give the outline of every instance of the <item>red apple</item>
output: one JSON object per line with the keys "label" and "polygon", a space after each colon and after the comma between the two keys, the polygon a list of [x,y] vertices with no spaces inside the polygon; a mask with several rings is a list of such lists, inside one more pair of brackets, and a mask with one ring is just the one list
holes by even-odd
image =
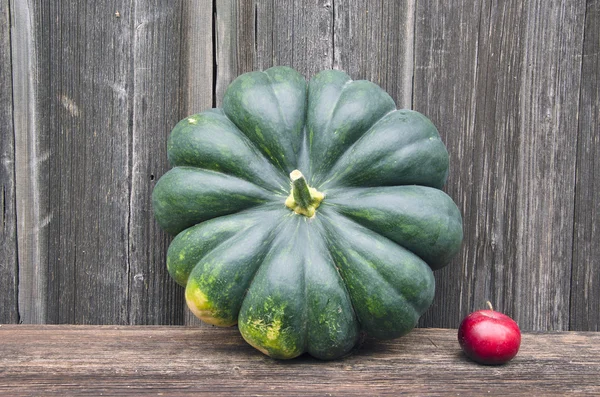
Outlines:
{"label": "red apple", "polygon": [[516,356],[520,346],[521,338],[520,330],[516,322],[508,316],[494,310],[488,301],[489,310],[482,310],[471,313],[462,321],[458,331],[458,340],[461,347],[467,356],[478,363],[490,365],[504,364]]}

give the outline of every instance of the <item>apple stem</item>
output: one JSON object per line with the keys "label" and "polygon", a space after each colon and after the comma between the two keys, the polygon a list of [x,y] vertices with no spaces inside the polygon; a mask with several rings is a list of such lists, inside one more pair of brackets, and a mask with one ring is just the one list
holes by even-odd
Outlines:
{"label": "apple stem", "polygon": [[486,301],[487,307],[488,305],[489,310],[494,311],[493,307],[490,301]]}

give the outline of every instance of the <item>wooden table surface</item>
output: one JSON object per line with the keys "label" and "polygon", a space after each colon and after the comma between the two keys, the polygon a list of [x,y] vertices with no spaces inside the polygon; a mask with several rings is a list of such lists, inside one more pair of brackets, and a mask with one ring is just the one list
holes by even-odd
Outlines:
{"label": "wooden table surface", "polygon": [[289,361],[277,361],[263,355],[246,344],[235,329],[152,326],[58,326],[0,325],[0,394],[13,396],[28,395],[175,395],[200,394],[232,396],[333,395],[350,396],[397,395],[496,395],[527,394],[534,396],[572,394],[600,395],[600,333],[567,332],[553,333],[524,333],[521,350],[514,360],[503,366],[481,366],[464,357],[456,340],[456,329],[416,329],[405,337],[392,341],[367,340],[350,355],[337,361],[325,362],[305,356]]}

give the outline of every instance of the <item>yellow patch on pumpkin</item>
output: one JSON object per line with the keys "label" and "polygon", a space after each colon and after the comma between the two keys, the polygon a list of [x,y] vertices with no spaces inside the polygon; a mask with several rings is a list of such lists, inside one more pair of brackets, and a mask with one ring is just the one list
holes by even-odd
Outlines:
{"label": "yellow patch on pumpkin", "polygon": [[185,292],[185,296],[188,307],[196,317],[205,322],[217,326],[226,327],[231,326],[236,324],[236,321],[232,322],[226,319],[220,318],[217,313],[206,294],[201,290],[197,282],[193,279],[188,282]]}

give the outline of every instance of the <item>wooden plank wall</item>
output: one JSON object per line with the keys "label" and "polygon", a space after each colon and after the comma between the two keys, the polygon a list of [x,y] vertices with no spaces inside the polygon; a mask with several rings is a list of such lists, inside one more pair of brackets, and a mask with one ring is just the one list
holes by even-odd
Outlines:
{"label": "wooden plank wall", "polygon": [[0,193],[0,282],[1,289],[0,296],[0,322],[15,323],[18,319],[18,291],[17,286],[18,278],[16,218],[15,189],[15,149],[13,119],[12,79],[11,66],[12,59],[11,52],[9,0],[0,0],[0,161],[0,185],[2,189]]}
{"label": "wooden plank wall", "polygon": [[456,200],[464,216],[465,242],[461,253],[448,267],[436,273],[437,291],[433,306],[421,320],[420,326],[457,327],[462,317],[490,300],[527,330],[598,330],[600,325],[600,205],[595,193],[600,188],[600,75],[600,1],[594,0],[547,2],[543,0],[473,1],[241,0],[158,0],[66,1],[0,0],[0,131],[2,202],[0,265],[0,323],[196,324],[183,305],[183,290],[168,278],[164,264],[169,237],[160,231],[152,218],[150,195],[156,180],[169,169],[164,145],[170,129],[184,116],[219,105],[228,84],[239,74],[276,65],[291,65],[309,78],[323,68],[345,69],[354,79],[370,79],[388,91],[399,107],[416,109],[431,118],[438,127],[451,155],[451,172],[446,191]]}

